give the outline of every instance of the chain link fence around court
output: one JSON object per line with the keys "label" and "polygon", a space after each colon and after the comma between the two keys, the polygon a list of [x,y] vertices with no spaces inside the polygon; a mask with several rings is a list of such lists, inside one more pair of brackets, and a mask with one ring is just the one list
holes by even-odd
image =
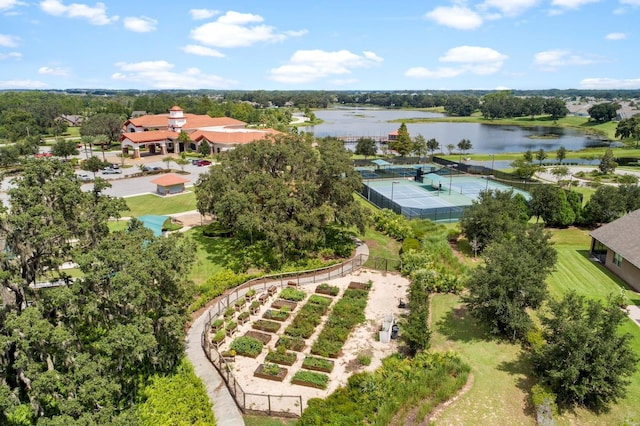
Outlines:
{"label": "chain link fence around court", "polygon": [[394,271],[399,270],[401,265],[399,259],[371,258],[360,254],[342,263],[319,269],[273,275],[251,280],[227,292],[215,299],[213,305],[209,308],[201,337],[201,345],[208,359],[222,377],[237,405],[243,413],[272,415],[284,417],[297,417],[301,415],[304,408],[302,395],[277,395],[249,393],[244,390],[233,374],[231,362],[227,361],[209,339],[208,333],[214,320],[224,313],[227,308],[234,305],[237,300],[244,297],[247,291],[254,289],[257,294],[265,292],[272,286],[279,288],[287,287],[289,282],[294,282],[298,285],[320,283],[344,276],[364,267],[386,271]]}

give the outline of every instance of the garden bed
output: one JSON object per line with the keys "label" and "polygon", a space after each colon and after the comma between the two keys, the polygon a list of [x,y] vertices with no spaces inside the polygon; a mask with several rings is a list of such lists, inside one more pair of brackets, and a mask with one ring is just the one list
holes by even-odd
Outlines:
{"label": "garden bed", "polygon": [[243,335],[245,336],[254,338],[260,341],[265,345],[269,343],[272,339],[272,335],[271,334],[263,333],[257,331],[249,330]]}
{"label": "garden bed", "polygon": [[[293,352],[288,352],[278,349],[275,351],[270,351],[265,358],[265,361],[282,365],[291,366],[296,362],[297,358],[297,354]],[[284,349],[284,346],[281,347]]]}
{"label": "garden bed", "polygon": [[306,348],[306,344],[305,340],[299,337],[282,336],[277,340],[276,346],[283,345],[286,349],[298,352],[302,352]]}
{"label": "garden bed", "polygon": [[278,297],[282,299],[295,302],[299,302],[305,299],[307,295],[306,291],[298,290],[291,288],[284,288],[280,293]]}
{"label": "garden bed", "polygon": [[263,319],[273,320],[277,321],[282,322],[288,319],[290,315],[290,313],[282,310],[274,310],[268,309],[263,315]]}
{"label": "garden bed", "polygon": [[217,319],[211,323],[211,332],[215,333],[224,327],[224,320],[222,319]]}
{"label": "garden bed", "polygon": [[328,384],[329,378],[327,375],[320,373],[305,371],[299,370],[301,371],[296,372],[291,381],[292,385],[293,384],[310,387],[320,389],[326,389]]}
{"label": "garden bed", "polygon": [[285,368],[280,367],[275,364],[260,364],[253,374],[255,377],[281,382],[284,380],[288,372],[289,371]]}
{"label": "garden bed", "polygon": [[272,285],[272,286],[269,287],[267,291],[269,296],[273,295],[277,293],[277,287]]}
{"label": "garden bed", "polygon": [[270,295],[271,294],[265,293],[263,293],[258,296],[258,301],[260,304],[264,304],[267,302]]}
{"label": "garden bed", "polygon": [[334,361],[316,357],[310,356],[306,356],[302,364],[302,368],[309,370],[317,371],[327,373],[332,373],[334,366]]}
{"label": "garden bed", "polygon": [[365,290],[370,290],[371,286],[371,282],[365,283],[353,281],[349,283],[348,288],[348,289]]}
{"label": "garden bed", "polygon": [[295,310],[297,306],[296,302],[289,301],[281,299],[278,299],[271,304],[271,308],[276,309],[280,309],[284,307],[289,307],[291,311]]}
{"label": "garden bed", "polygon": [[281,326],[281,324],[277,322],[264,320],[257,320],[252,324],[252,328],[257,330],[269,332],[273,333],[277,333],[279,330]]}
{"label": "garden bed", "polygon": [[256,358],[262,351],[263,347],[263,343],[259,340],[253,337],[245,336],[236,338],[230,345],[230,350],[235,350],[236,355],[247,356],[245,357]]}
{"label": "garden bed", "polygon": [[325,297],[316,295],[312,295],[307,303],[304,305],[288,327],[286,328],[285,332],[288,336],[295,337],[309,338],[315,331],[317,326],[321,323],[321,318],[327,311],[332,299]]}
{"label": "garden bed", "polygon": [[316,287],[315,292],[321,294],[332,296],[335,296],[339,294],[339,290],[341,290],[336,286],[332,286],[326,283],[322,283]]}

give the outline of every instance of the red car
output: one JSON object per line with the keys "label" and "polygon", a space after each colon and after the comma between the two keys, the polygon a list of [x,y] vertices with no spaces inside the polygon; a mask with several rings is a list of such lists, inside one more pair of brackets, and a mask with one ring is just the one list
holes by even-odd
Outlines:
{"label": "red car", "polygon": [[53,155],[49,152],[42,152],[44,153],[39,153],[34,155],[35,158],[43,158],[50,157]]}
{"label": "red car", "polygon": [[208,166],[212,164],[211,161],[207,160],[198,160],[196,164],[198,166]]}

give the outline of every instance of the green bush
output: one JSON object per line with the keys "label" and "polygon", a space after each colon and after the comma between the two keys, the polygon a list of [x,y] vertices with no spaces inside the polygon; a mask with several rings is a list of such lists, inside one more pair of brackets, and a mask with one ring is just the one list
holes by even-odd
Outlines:
{"label": "green bush", "polygon": [[556,396],[551,389],[541,384],[537,384],[531,387],[531,394],[532,402],[536,410],[536,419],[538,425],[553,425],[554,423],[553,417],[558,414],[558,408],[556,402]]}
{"label": "green bush", "polygon": [[412,238],[407,238],[403,241],[401,249],[400,254],[408,252],[413,250],[415,251],[420,250],[420,242],[418,239]]}
{"label": "green bush", "polygon": [[200,293],[198,298],[189,308],[190,312],[194,312],[204,306],[211,300],[223,294],[227,290],[235,287],[245,282],[254,277],[254,276],[247,274],[238,274],[228,269],[221,269],[209,278],[199,289]]}
{"label": "green bush", "polygon": [[388,209],[383,209],[374,213],[373,218],[373,222],[376,229],[395,239],[400,240],[414,237],[413,228],[409,225],[409,221],[403,216],[399,215]]}
{"label": "green bush", "polygon": [[263,346],[262,342],[255,338],[247,336],[242,336],[235,339],[232,343],[230,347],[231,350],[235,350],[236,354],[250,357],[255,358],[262,352]]}
{"label": "green bush", "polygon": [[371,363],[372,358],[370,354],[366,354],[362,353],[357,356],[357,361],[363,366],[369,366]]}

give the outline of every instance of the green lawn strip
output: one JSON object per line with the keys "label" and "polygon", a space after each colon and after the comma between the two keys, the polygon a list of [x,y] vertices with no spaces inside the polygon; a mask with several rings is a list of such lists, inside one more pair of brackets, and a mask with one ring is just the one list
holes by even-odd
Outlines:
{"label": "green lawn strip", "polygon": [[339,354],[352,329],[358,324],[365,321],[364,310],[367,304],[368,292],[365,290],[359,290],[347,289],[340,300],[334,306],[328,320],[311,349],[312,354],[324,357],[336,358]]}
{"label": "green lawn strip", "polygon": [[196,258],[190,273],[189,277],[198,286],[206,282],[208,278],[220,270],[229,263],[234,254],[235,248],[235,244],[233,239],[216,237],[212,238],[203,236],[201,227],[195,227],[185,232],[185,235],[193,239],[196,243]]}
{"label": "green lawn strip", "polygon": [[530,388],[533,384],[530,365],[521,357],[522,349],[517,345],[495,340],[489,336],[486,329],[468,314],[461,304],[459,296],[437,294],[432,297],[431,311],[432,349],[441,351],[453,350],[466,362],[471,365],[474,378],[474,386],[453,404],[446,408],[438,419],[438,424],[509,424],[534,425],[535,421],[531,412],[528,411],[528,398]]}
{"label": "green lawn strip", "polygon": [[196,210],[196,198],[193,190],[182,194],[168,197],[164,197],[148,194],[124,198],[130,210],[122,212],[123,216],[139,217],[146,215],[165,215],[178,213],[187,211]]}

